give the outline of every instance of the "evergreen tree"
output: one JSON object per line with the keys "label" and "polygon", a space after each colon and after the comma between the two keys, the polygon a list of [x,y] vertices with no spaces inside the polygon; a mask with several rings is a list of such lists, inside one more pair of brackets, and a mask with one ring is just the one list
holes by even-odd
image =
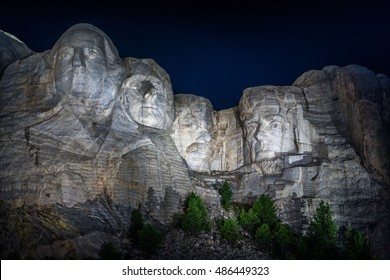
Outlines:
{"label": "evergreen tree", "polygon": [[221,199],[222,205],[224,209],[228,209],[231,205],[231,201],[233,194],[233,192],[230,185],[227,181],[225,181],[222,187],[219,191],[220,196],[221,194]]}
{"label": "evergreen tree", "polygon": [[121,259],[121,254],[118,252],[116,247],[110,242],[104,242],[101,247],[98,253],[99,256],[104,260],[117,260]]}
{"label": "evergreen tree", "polygon": [[280,258],[285,258],[292,257],[293,253],[289,251],[292,248],[290,248],[293,241],[293,237],[291,229],[288,225],[283,224],[279,222],[280,223],[277,223],[273,232],[272,231],[273,247],[273,253],[275,257]]}
{"label": "evergreen tree", "polygon": [[219,227],[218,227],[222,237],[227,240],[230,241],[235,241],[241,239],[242,239],[241,231],[241,227],[240,227],[236,218],[235,217],[233,218],[227,219],[219,222]]}
{"label": "evergreen tree", "polygon": [[368,246],[367,245],[367,241],[365,237],[361,232],[357,230],[352,228],[351,225],[348,225],[347,230],[345,235],[344,250],[344,258],[347,259],[353,259],[357,260],[360,259],[362,260],[371,259]]}
{"label": "evergreen tree", "polygon": [[255,238],[262,249],[269,250],[273,249],[272,248],[272,234],[270,228],[268,224],[263,224],[256,230],[255,237]]}
{"label": "evergreen tree", "polygon": [[319,206],[316,210],[316,212],[313,218],[310,222],[308,227],[307,234],[308,248],[310,248],[312,258],[317,259],[332,259],[337,258],[337,253],[338,249],[336,245],[337,239],[337,234],[338,228],[333,219],[333,213],[329,204],[321,201]]}
{"label": "evergreen tree", "polygon": [[240,210],[240,214],[239,219],[241,227],[246,230],[251,234],[254,236],[257,229],[260,225],[260,221],[257,214],[256,214],[252,208],[251,208],[247,211],[246,212],[243,208]]}
{"label": "evergreen tree", "polygon": [[276,210],[273,203],[271,199],[268,195],[262,194],[255,202],[253,206],[253,210],[256,214],[259,220],[260,224],[268,224],[271,230],[272,229],[273,229],[279,221],[279,219],[276,214]]}
{"label": "evergreen tree", "polygon": [[187,201],[187,206],[184,214],[181,220],[181,226],[183,230],[192,233],[198,233],[202,231],[208,231],[210,227],[207,209],[205,207],[202,200],[199,196],[194,193],[191,193]]}
{"label": "evergreen tree", "polygon": [[146,224],[143,228],[138,231],[138,233],[139,245],[142,250],[146,252],[151,253],[153,252],[159,247],[163,240],[163,235],[154,227],[150,224]]}
{"label": "evergreen tree", "polygon": [[135,243],[133,244],[139,244],[139,240],[138,231],[142,229],[144,226],[144,221],[140,210],[139,208],[134,210],[133,210],[131,218],[131,224],[130,226],[128,235],[130,239]]}

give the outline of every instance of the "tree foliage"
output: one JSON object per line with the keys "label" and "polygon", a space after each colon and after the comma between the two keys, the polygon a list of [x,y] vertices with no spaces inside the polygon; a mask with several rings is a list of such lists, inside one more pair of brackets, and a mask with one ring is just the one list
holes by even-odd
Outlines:
{"label": "tree foliage", "polygon": [[151,253],[155,251],[161,244],[163,240],[163,236],[155,227],[150,224],[146,224],[143,228],[138,231],[139,245],[142,250],[146,252]]}
{"label": "tree foliage", "polygon": [[247,211],[246,211],[242,208],[240,211],[239,221],[242,228],[248,231],[254,236],[257,229],[260,225],[260,221],[257,214],[256,214],[252,208],[251,208]]}
{"label": "tree foliage", "polygon": [[307,232],[307,240],[309,248],[311,248],[312,257],[316,259],[332,259],[336,257],[337,249],[336,245],[338,228],[333,219],[333,213],[331,208],[329,204],[321,201],[312,220],[310,221]]}
{"label": "tree foliage", "polygon": [[259,220],[260,224],[267,224],[272,228],[279,222],[279,218],[276,214],[276,210],[274,205],[271,199],[268,195],[262,194],[255,202],[252,209],[257,216]]}
{"label": "tree foliage", "polygon": [[191,193],[188,198],[186,207],[185,212],[181,220],[181,227],[184,231],[192,233],[198,233],[202,231],[209,231],[210,227],[210,224],[207,210],[204,205],[202,200],[196,193]]}
{"label": "tree foliage", "polygon": [[116,247],[110,242],[104,242],[101,247],[98,253],[99,256],[104,260],[117,260],[121,259],[121,254],[118,252]]}
{"label": "tree foliage", "polygon": [[272,247],[272,234],[270,228],[268,224],[263,224],[256,230],[255,234],[255,238],[260,246],[260,248],[262,248],[266,250],[267,251],[271,249]]}
{"label": "tree foliage", "polygon": [[219,231],[220,233],[223,238],[229,241],[234,241],[242,239],[241,228],[236,218],[234,216],[233,218],[222,220],[219,223],[219,227],[218,225]]}
{"label": "tree foliage", "polygon": [[357,260],[359,259],[364,260],[369,259],[371,258],[368,247],[366,238],[365,237],[361,232],[357,230],[352,228],[351,225],[348,225],[347,230],[345,235],[345,239],[343,247],[343,257],[346,259]]}
{"label": "tree foliage", "polygon": [[226,209],[230,208],[231,204],[231,200],[233,195],[233,192],[230,185],[226,180],[223,184],[223,185],[219,191],[219,193],[221,196],[221,202],[224,209]]}
{"label": "tree foliage", "polygon": [[133,242],[134,244],[142,250],[148,253],[154,252],[162,242],[163,236],[153,225],[149,224],[145,224],[144,220],[141,213],[139,207],[132,212],[131,220],[131,224],[129,229],[128,236]]}
{"label": "tree foliage", "polygon": [[140,208],[133,210],[131,218],[131,224],[129,229],[128,236],[135,244],[139,244],[139,242],[138,231],[142,229],[144,226],[144,220],[141,213]]}

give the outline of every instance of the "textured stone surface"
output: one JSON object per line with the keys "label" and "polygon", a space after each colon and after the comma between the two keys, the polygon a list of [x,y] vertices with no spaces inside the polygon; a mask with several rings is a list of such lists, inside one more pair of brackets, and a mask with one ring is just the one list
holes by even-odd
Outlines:
{"label": "textured stone surface", "polygon": [[185,159],[190,169],[199,172],[226,171],[232,171],[243,165],[243,135],[240,121],[238,117],[238,109],[234,108],[218,111],[214,111],[210,101],[202,97],[189,94],[178,94],[174,96],[175,119],[171,128],[171,135],[181,156]]}
{"label": "textured stone surface", "polygon": [[228,109],[219,111],[213,113],[214,134],[214,141],[212,157],[210,165],[210,171],[232,171],[244,165],[243,150],[243,132],[239,116],[238,107]]}
{"label": "textured stone surface", "polygon": [[201,172],[210,171],[210,160],[212,156],[213,146],[213,121],[212,117],[213,113],[213,108],[209,100],[198,96],[187,94],[179,94],[174,97],[175,119],[171,129],[171,135],[180,154],[186,161],[190,169]]}
{"label": "textured stone surface", "polygon": [[[21,50],[13,59],[21,59],[12,63],[2,59],[1,64],[6,66],[0,81],[0,192],[3,230],[1,238],[2,258],[11,257],[18,251],[20,258],[96,258],[97,243],[92,240],[103,239],[122,245],[132,210],[139,207],[147,220],[161,227],[169,225],[175,215],[181,211],[189,193],[195,191],[202,197],[213,219],[224,215],[217,188],[227,179],[233,187],[234,203],[250,204],[263,193],[269,194],[276,204],[281,219],[298,230],[305,230],[321,200],[330,202],[338,225],[350,224],[367,234],[373,253],[380,258],[389,257],[390,215],[389,182],[390,78],[356,65],[343,67],[331,66],[306,72],[290,86],[260,86],[246,89],[237,107],[215,112],[209,101],[200,96],[181,94],[173,97],[169,75],[152,59],[121,58],[110,39],[98,28],[82,23],[69,29],[48,52],[30,54],[24,59]],[[211,240],[198,241],[200,248]],[[195,259],[182,251],[179,256]],[[183,248],[197,244],[194,239]],[[218,248],[213,251],[216,258],[220,256]],[[167,251],[165,256],[172,258],[172,252]]]}
{"label": "textured stone surface", "polygon": [[[182,207],[183,199],[192,189],[187,168],[165,128],[170,126],[173,118],[172,93],[169,77],[154,61],[129,58],[122,61],[110,39],[100,30],[88,24],[80,24],[71,28],[60,38],[51,51],[34,55],[8,67],[0,84],[1,98],[1,194],[2,200],[15,206],[59,203],[67,207],[73,207],[78,203],[84,203],[102,193],[108,193],[114,203],[136,208],[140,205],[146,208],[151,218],[163,223],[170,222],[173,212],[178,212]],[[135,106],[128,103],[137,94],[147,101],[143,87],[128,89],[130,80],[135,77],[137,83],[153,83],[158,85],[155,94],[167,106],[157,127],[132,115]]]}
{"label": "textured stone surface", "polygon": [[14,36],[4,31],[0,30],[0,77],[1,77],[5,68],[10,64],[16,61],[27,57],[28,56],[33,54],[33,51],[28,48],[24,43]]}
{"label": "textured stone surface", "polygon": [[125,63],[127,72],[127,76],[123,84],[121,98],[127,112],[136,122],[145,126],[166,130],[170,128],[174,117],[173,104],[173,94],[169,76],[156,62],[150,59],[142,59],[126,58]]}
{"label": "textured stone surface", "polygon": [[247,239],[245,240],[239,240],[236,244],[232,244],[222,238],[216,231],[209,234],[204,234],[196,237],[185,233],[179,230],[174,230],[168,233],[163,245],[163,248],[157,252],[155,258],[167,260],[182,259],[190,260],[195,259],[200,260],[204,259],[211,260],[256,260],[269,259],[270,257],[258,250],[257,244],[252,240]]}

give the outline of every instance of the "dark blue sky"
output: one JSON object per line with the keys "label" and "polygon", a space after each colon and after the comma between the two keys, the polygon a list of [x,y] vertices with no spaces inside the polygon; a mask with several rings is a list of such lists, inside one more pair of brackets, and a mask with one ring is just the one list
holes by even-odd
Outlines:
{"label": "dark blue sky", "polygon": [[91,23],[104,31],[113,41],[122,57],[152,58],[169,73],[175,93],[191,93],[206,97],[212,102],[216,110],[228,108],[237,105],[244,89],[248,87],[267,84],[280,85],[289,85],[304,72],[313,69],[320,69],[328,65],[360,64],[378,73],[390,74],[390,5],[382,1],[370,1],[364,5],[354,2],[330,1],[320,4],[315,1],[296,1],[290,4],[284,4],[279,1],[263,1],[263,4],[248,4],[242,1],[235,5],[222,4],[217,8],[200,2],[164,5],[147,0],[141,1],[112,1],[106,0],[104,6],[95,2],[88,5],[79,1],[68,1],[66,5],[55,3],[49,6],[34,0],[34,6],[4,4],[0,11],[0,29],[12,33],[26,43],[28,47],[37,52],[50,49],[59,37],[72,25],[81,22]]}

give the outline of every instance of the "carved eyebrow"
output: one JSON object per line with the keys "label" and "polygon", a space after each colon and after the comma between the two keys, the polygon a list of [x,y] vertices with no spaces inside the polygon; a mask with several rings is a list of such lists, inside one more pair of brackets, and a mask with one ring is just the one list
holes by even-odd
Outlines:
{"label": "carved eyebrow", "polygon": [[72,49],[79,48],[83,49],[87,48],[96,50],[104,54],[104,53],[103,49],[98,46],[91,41],[83,41],[83,43],[89,43],[85,46],[81,46],[77,45],[75,46],[74,44],[65,42],[66,43],[61,44],[61,46],[57,49],[60,50],[65,47],[68,48],[74,48]]}
{"label": "carved eyebrow", "polygon": [[100,47],[96,46],[90,46],[88,47],[89,46],[82,48],[85,49],[87,48],[88,49],[96,50],[102,54],[104,54],[104,52]]}
{"label": "carved eyebrow", "polygon": [[179,116],[181,117],[179,118],[181,123],[185,123],[189,121],[189,119],[193,119],[195,117],[190,113],[186,112],[185,114]]}
{"label": "carved eyebrow", "polygon": [[270,114],[272,115],[268,115],[263,118],[263,123],[261,125],[260,131],[263,131],[265,129],[271,124],[275,121],[279,122],[283,122],[281,121],[286,120],[284,119],[286,118],[279,114]]}
{"label": "carved eyebrow", "polygon": [[265,118],[267,121],[277,120],[278,121],[282,121],[286,119],[285,117],[279,114],[272,114],[270,115],[266,115]]}

